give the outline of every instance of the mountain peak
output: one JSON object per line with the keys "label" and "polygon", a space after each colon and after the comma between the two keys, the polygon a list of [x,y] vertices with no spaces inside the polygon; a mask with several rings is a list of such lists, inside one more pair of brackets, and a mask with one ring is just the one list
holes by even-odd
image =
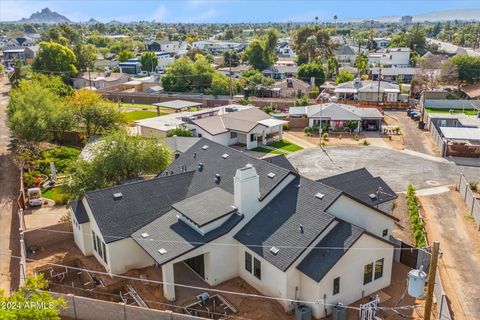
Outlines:
{"label": "mountain peak", "polygon": [[25,23],[44,23],[48,24],[65,23],[72,23],[69,19],[62,15],[56,12],[51,10],[47,7],[41,10],[41,11],[33,13],[30,17],[31,18],[24,18],[18,22]]}

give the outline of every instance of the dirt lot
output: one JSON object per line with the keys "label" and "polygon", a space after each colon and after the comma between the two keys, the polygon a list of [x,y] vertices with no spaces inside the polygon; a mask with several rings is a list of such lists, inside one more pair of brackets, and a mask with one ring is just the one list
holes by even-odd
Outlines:
{"label": "dirt lot", "polygon": [[480,234],[475,224],[467,213],[467,208],[458,192],[452,190],[445,193],[419,197],[425,219],[429,242],[437,240],[440,242],[440,249],[442,254],[439,264],[440,274],[445,291],[450,301],[455,319],[480,319],[480,289],[478,278],[480,271]]}
{"label": "dirt lot", "polygon": [[394,216],[400,219],[400,221],[396,222],[393,231],[392,229],[392,234],[395,238],[400,239],[405,242],[409,244],[414,244],[414,238],[413,233],[411,229],[406,198],[405,193],[399,193],[398,197],[395,201],[396,206],[393,212]]}

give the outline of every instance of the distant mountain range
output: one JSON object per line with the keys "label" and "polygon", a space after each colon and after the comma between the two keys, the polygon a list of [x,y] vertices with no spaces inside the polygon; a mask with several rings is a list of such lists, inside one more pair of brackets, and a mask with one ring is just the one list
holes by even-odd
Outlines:
{"label": "distant mountain range", "polygon": [[51,11],[49,8],[45,8],[40,11],[41,12],[36,12],[31,15],[30,18],[24,18],[16,22],[21,23],[44,23],[48,24],[65,23],[71,23],[73,22],[66,17],[56,12]]}
{"label": "distant mountain range", "polygon": [[[413,22],[421,22],[430,21],[428,22],[447,21],[457,20],[468,21],[472,20],[479,21],[480,19],[480,9],[453,9],[451,10],[437,11],[429,13],[417,15],[412,15],[413,19]],[[365,20],[373,20],[381,22],[399,22],[402,16],[385,16],[383,17],[357,18],[347,19],[341,20],[343,22],[361,22]]]}
{"label": "distant mountain range", "polygon": [[[438,21],[459,20],[468,21],[473,20],[480,21],[480,9],[454,9],[450,10],[439,11],[417,15],[413,15],[413,22],[422,22],[427,21],[434,22]],[[52,11],[48,8],[44,8],[39,12],[35,12],[28,18],[24,18],[18,21],[13,21],[9,23],[44,23],[48,24],[67,23],[74,23],[66,17],[54,11]],[[377,17],[342,19],[338,21],[345,22],[361,22],[367,20],[373,20],[381,22],[399,22],[401,17],[402,16],[386,16],[382,17]],[[90,24],[100,23],[99,20],[92,19],[83,23]],[[124,23],[114,20],[106,24],[119,25]]]}

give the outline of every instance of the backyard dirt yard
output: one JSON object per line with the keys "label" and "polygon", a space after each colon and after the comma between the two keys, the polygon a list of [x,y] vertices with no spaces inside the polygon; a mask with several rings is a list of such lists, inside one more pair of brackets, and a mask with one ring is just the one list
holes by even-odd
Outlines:
{"label": "backyard dirt yard", "polygon": [[410,221],[408,210],[406,197],[405,193],[398,193],[398,198],[394,200],[396,205],[393,211],[393,216],[397,217],[400,221],[396,222],[392,231],[392,235],[396,238],[401,240],[408,244],[412,245],[415,243]]}
{"label": "backyard dirt yard", "polygon": [[478,279],[480,274],[480,233],[468,211],[463,199],[457,191],[452,190],[448,192],[427,196],[419,196],[425,221],[429,242],[440,241],[440,250],[442,254],[439,263],[440,274],[445,291],[449,299],[454,315],[454,319],[471,320],[480,319],[480,288]]}

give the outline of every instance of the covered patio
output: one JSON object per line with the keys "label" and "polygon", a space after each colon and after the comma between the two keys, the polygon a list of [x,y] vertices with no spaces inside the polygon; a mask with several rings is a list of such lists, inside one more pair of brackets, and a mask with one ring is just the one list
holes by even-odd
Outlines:
{"label": "covered patio", "polygon": [[161,107],[174,110],[176,112],[187,111],[191,108],[196,107],[198,111],[198,109],[202,106],[202,103],[194,102],[183,100],[173,100],[171,101],[163,102],[152,104],[157,107],[157,113],[159,113],[159,108]]}

